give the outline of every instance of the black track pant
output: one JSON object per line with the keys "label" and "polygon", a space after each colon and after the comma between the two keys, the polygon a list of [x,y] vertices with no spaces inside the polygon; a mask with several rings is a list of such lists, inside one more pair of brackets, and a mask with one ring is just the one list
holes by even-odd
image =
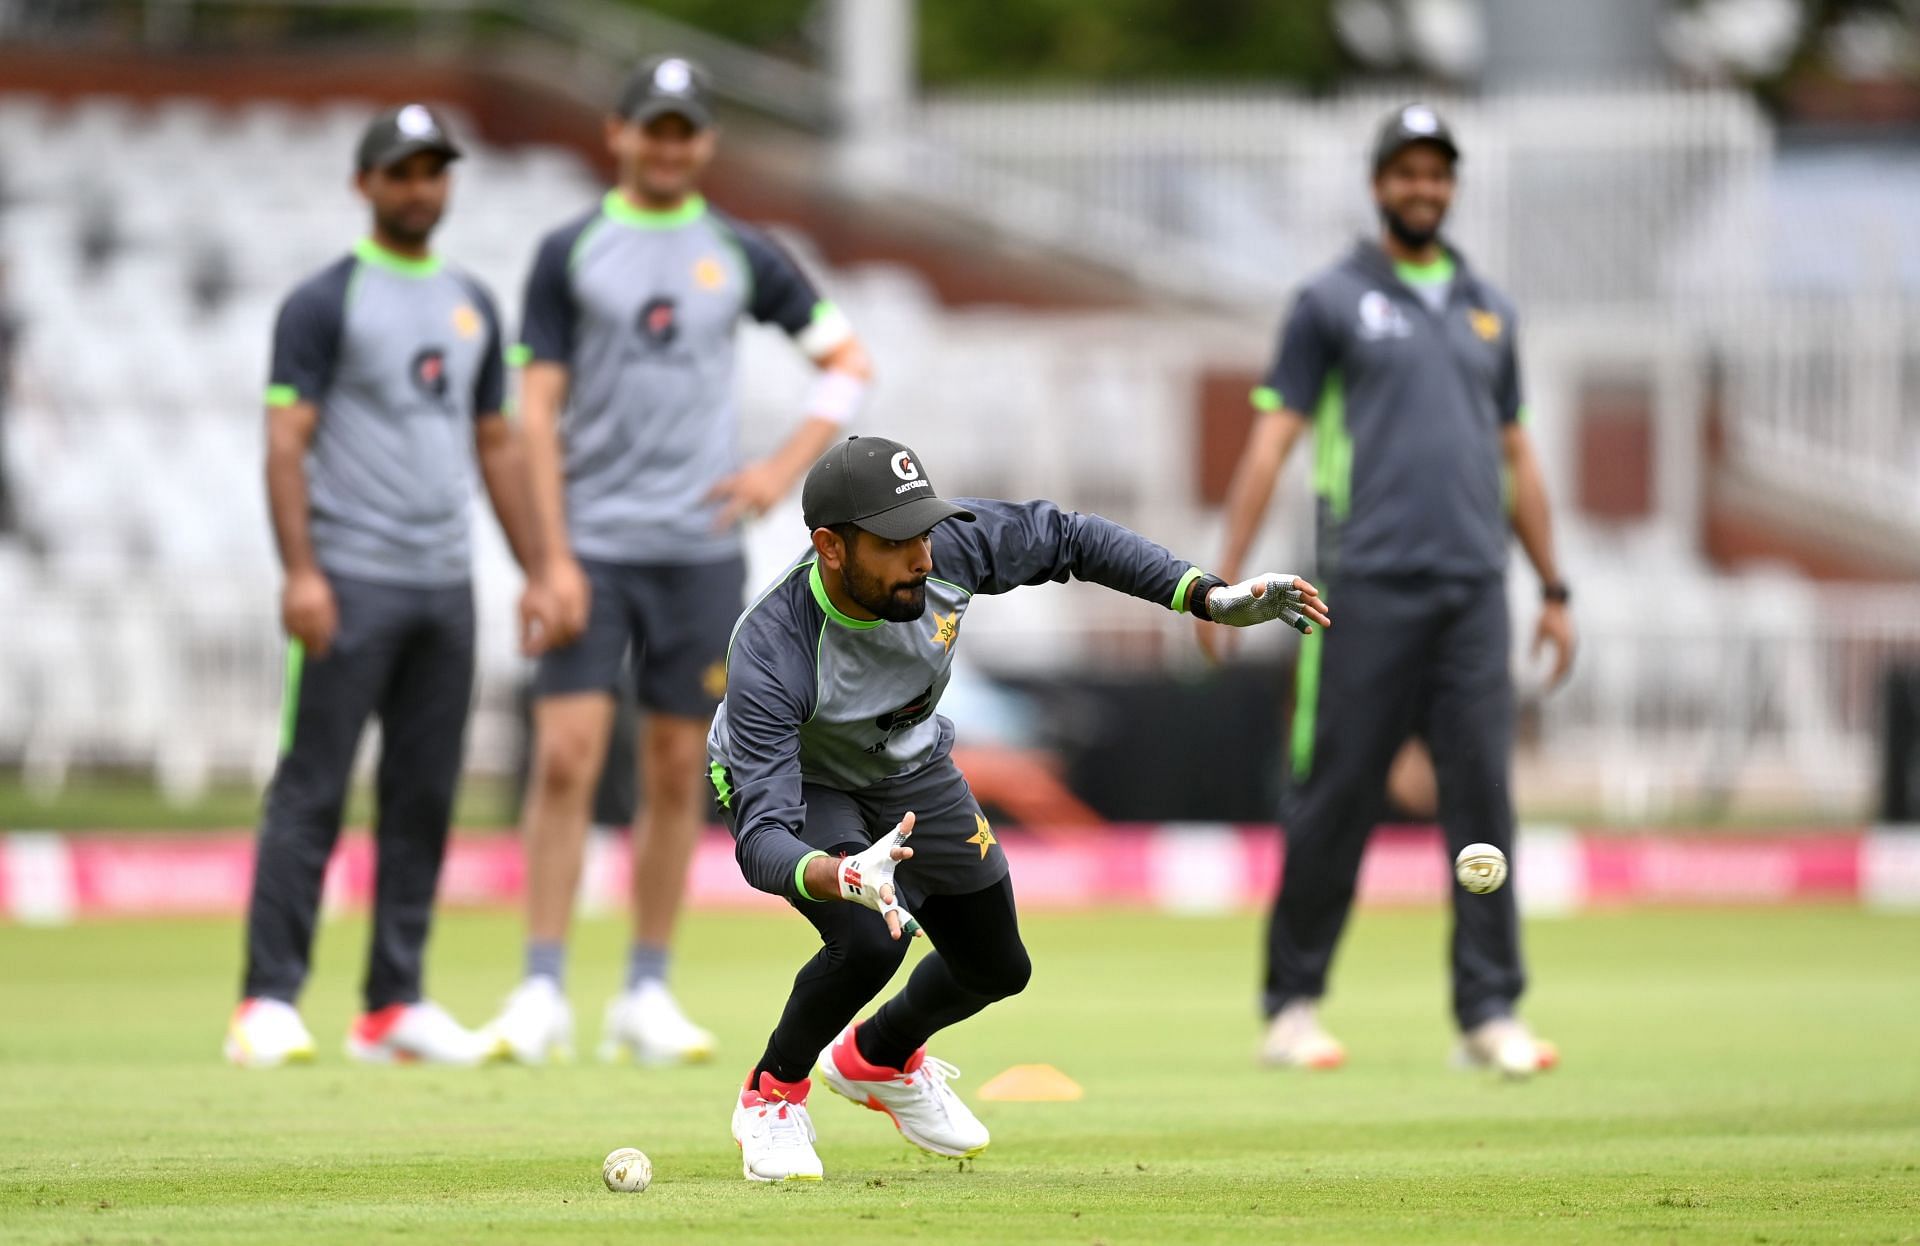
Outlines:
{"label": "black track pant", "polygon": [[[1509,778],[1513,720],[1507,603],[1501,578],[1455,579],[1343,579],[1328,590],[1337,625],[1308,639],[1298,673],[1284,822],[1286,849],[1283,877],[1270,919],[1264,1005],[1269,1017],[1292,999],[1324,994],[1330,963],[1350,909],[1363,850],[1383,807],[1389,763],[1414,732],[1424,736],[1433,757],[1439,793],[1439,814],[1450,856],[1471,841],[1489,842],[1512,854],[1513,819]],[[1452,986],[1454,1018],[1463,1029],[1509,1012],[1525,986],[1512,884],[1481,897],[1453,886]]]}
{"label": "black track pant", "polygon": [[376,873],[372,939],[364,993],[367,1010],[421,999],[422,962],[459,774],[474,668],[474,614],[470,587],[413,588],[330,577],[339,613],[339,628],[326,657],[303,656],[296,644],[290,651],[281,759],[266,798],[249,909],[244,995],[295,1001],[306,979],[324,872],[339,834],[355,751],[368,716],[378,714],[384,738],[377,778]]}
{"label": "black track pant", "polygon": [[[926,896],[913,911],[935,948],[915,966],[903,990],[885,1003],[862,1029],[862,1053],[875,1062],[897,1068],[939,1030],[970,1017],[992,1003],[1022,991],[1031,977],[1031,964],[1019,934],[1011,880],[1005,879],[972,894]],[[824,946],[801,970],[759,1067],[783,1082],[805,1079],[820,1053],[892,979],[910,947],[910,939],[893,940],[880,914],[847,901],[795,905],[820,933]]]}

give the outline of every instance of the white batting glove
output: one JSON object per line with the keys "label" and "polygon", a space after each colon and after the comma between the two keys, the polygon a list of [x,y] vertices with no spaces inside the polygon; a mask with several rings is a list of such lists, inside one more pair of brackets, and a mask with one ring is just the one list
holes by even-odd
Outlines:
{"label": "white batting glove", "polygon": [[862,852],[844,858],[839,862],[837,875],[841,899],[856,903],[880,913],[886,921],[894,938],[911,937],[920,933],[920,926],[897,901],[894,877],[898,862],[911,858],[913,849],[904,845],[912,832],[916,815],[909,811],[895,827]]}
{"label": "white batting glove", "polygon": [[1237,627],[1248,627],[1276,619],[1304,633],[1311,632],[1314,621],[1325,622],[1324,609],[1313,587],[1297,575],[1264,573],[1235,584],[1216,586],[1206,596],[1208,616],[1215,623]]}

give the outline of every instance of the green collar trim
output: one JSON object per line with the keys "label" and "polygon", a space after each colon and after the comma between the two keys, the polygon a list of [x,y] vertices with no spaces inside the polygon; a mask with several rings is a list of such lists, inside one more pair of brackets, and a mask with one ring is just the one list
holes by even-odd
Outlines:
{"label": "green collar trim", "polygon": [[439,273],[443,262],[439,256],[431,255],[424,258],[417,258],[401,255],[382,246],[371,238],[363,238],[354,246],[354,255],[363,262],[408,277],[426,277]]}
{"label": "green collar trim", "polygon": [[844,627],[854,630],[869,630],[883,625],[884,619],[864,620],[856,619],[839,610],[832,602],[825,588],[817,559],[809,564],[809,585],[814,599],[829,619]]}
{"label": "green collar trim", "polygon": [[602,201],[603,214],[610,220],[634,228],[658,230],[679,228],[699,220],[707,213],[707,203],[701,195],[691,194],[676,208],[656,211],[635,207],[617,187],[607,192]]}
{"label": "green collar trim", "polygon": [[1397,276],[1403,281],[1413,285],[1438,285],[1452,280],[1456,276],[1457,266],[1452,256],[1443,251],[1439,257],[1425,264],[1396,261],[1394,267]]}

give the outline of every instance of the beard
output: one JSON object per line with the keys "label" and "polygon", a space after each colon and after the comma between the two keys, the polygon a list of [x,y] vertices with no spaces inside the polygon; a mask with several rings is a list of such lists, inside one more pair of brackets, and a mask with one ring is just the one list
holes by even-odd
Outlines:
{"label": "beard", "polygon": [[912,622],[922,617],[926,608],[926,588],[924,580],[889,583],[876,576],[867,575],[850,565],[842,567],[842,586],[847,596],[862,608],[889,622]]}
{"label": "beard", "polygon": [[439,213],[418,212],[405,210],[379,216],[376,222],[383,233],[401,243],[410,246],[420,246],[425,244],[438,223]]}
{"label": "beard", "polygon": [[1426,247],[1438,237],[1444,217],[1439,218],[1431,228],[1417,229],[1390,208],[1381,205],[1378,210],[1384,226],[1395,239],[1407,247],[1417,249]]}

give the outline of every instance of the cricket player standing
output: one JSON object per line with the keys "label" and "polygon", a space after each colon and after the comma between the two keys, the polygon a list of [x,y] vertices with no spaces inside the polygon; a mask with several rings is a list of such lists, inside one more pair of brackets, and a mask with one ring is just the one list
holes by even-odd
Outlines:
{"label": "cricket player standing", "polygon": [[[1301,433],[1314,429],[1320,578],[1347,624],[1302,644],[1290,741],[1285,868],[1270,920],[1264,1005],[1269,1024],[1262,1056],[1272,1064],[1335,1068],[1345,1053],[1317,1019],[1331,960],[1349,912],[1363,850],[1381,809],[1390,761],[1412,733],[1426,737],[1439,781],[1439,817],[1451,852],[1480,840],[1512,853],[1513,815],[1509,776],[1513,721],[1505,577],[1509,529],[1518,536],[1542,583],[1544,602],[1533,647],[1554,646],[1557,684],[1573,661],[1574,630],[1554,553],[1544,481],[1525,425],[1513,305],[1439,234],[1454,192],[1459,147],[1434,110],[1414,103],[1386,118],[1372,153],[1373,189],[1383,231],[1306,285],[1287,318],[1271,374],[1254,396],[1260,413],[1230,491],[1222,574],[1231,576],[1250,548],[1281,467]],[[1513,885],[1485,896],[1453,890],[1452,1003],[1464,1060],[1522,1077],[1557,1060],[1553,1045],[1534,1038],[1513,1012],[1525,984]]]}
{"label": "cricket player standing", "polygon": [[[243,999],[230,1024],[225,1051],[234,1063],[257,1067],[313,1058],[313,1041],[294,1006],[306,978],[324,870],[338,836],[357,742],[370,714],[380,719],[376,887],[364,1013],[351,1029],[346,1048],[358,1060],[477,1064],[487,1051],[481,1040],[422,997],[422,961],[461,762],[474,668],[474,621],[469,556],[470,443],[511,547],[523,568],[534,569],[536,543],[520,441],[503,417],[503,337],[492,299],[477,281],[431,254],[428,240],[446,208],[449,164],[460,155],[440,117],[417,103],[381,114],[359,142],[356,185],[372,209],[372,236],[297,287],[282,306],[274,332],[268,407],[267,490],[285,578],[282,612],[289,643],[281,759],[267,795],[252,886]],[[522,634],[531,646],[542,607],[537,587],[522,600]]]}
{"label": "cricket player standing", "polygon": [[[705,819],[704,742],[709,718],[723,691],[725,638],[743,603],[744,569],[738,525],[777,502],[858,408],[870,369],[848,324],[783,250],[763,234],[712,209],[696,191],[717,141],[702,71],[681,57],[644,63],[630,78],[606,123],[606,140],[619,165],[618,183],[593,210],[549,234],[540,245],[528,284],[522,334],[524,423],[543,547],[556,551],[553,583],[558,629],[536,675],[534,761],[524,822],[529,906],[524,979],[489,1029],[499,1051],[529,1064],[572,1049],[573,1022],[563,988],[565,946],[595,788],[605,756],[622,664],[631,660],[644,717],[637,749],[643,791],[633,858],[633,933],[624,988],[607,1007],[601,1054],[653,1063],[704,1059],[714,1040],[684,1015],[666,986],[669,947],[695,842]],[[741,466],[732,394],[735,328],[743,317],[782,327],[820,369],[799,427],[770,458]]]}
{"label": "cricket player standing", "polygon": [[[808,473],[801,499],[812,546],[739,618],[727,657],[727,692],[708,739],[711,780],[744,874],[756,888],[783,897],[816,928],[823,946],[800,970],[778,1021],[733,1107],[732,1130],[750,1181],[819,1180],[823,1172],[806,1103],[816,1060],[830,1090],[887,1114],[908,1142],[937,1155],[970,1157],[988,1146],[988,1132],[947,1084],[959,1071],[925,1051],[930,1036],[1025,988],[1032,967],[1021,939],[1006,856],[952,757],[954,725],[935,711],[951,676],[954,651],[975,598],[1075,577],[1220,624],[1243,626],[1279,619],[1306,631],[1329,622],[1313,586],[1292,576],[1265,575],[1231,587],[1118,524],[1042,501],[942,500],[909,448],[882,438],[855,437],[828,450]],[[895,975],[917,928],[935,945],[898,993],[856,1026],[855,1017]]]}

